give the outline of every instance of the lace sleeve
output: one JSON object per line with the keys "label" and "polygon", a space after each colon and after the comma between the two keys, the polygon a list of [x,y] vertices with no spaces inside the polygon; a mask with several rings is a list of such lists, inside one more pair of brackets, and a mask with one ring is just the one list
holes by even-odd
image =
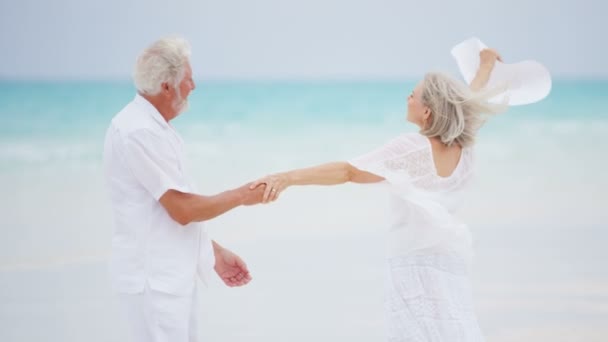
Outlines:
{"label": "lace sleeve", "polygon": [[424,140],[426,137],[416,134],[404,134],[390,141],[383,146],[359,157],[349,160],[350,164],[359,169],[375,174],[384,178],[390,183],[397,184],[402,184],[411,182],[417,178],[425,175],[432,171],[432,163],[429,163],[428,143]]}

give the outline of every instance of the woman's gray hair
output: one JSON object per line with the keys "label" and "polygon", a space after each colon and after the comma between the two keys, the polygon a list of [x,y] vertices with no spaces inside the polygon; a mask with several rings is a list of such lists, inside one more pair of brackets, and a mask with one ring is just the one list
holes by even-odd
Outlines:
{"label": "woman's gray hair", "polygon": [[490,104],[488,100],[504,90],[500,89],[478,92],[474,92],[465,84],[441,73],[429,73],[424,76],[421,98],[422,103],[429,108],[431,112],[430,121],[421,129],[420,133],[428,137],[439,137],[442,142],[450,147],[454,142],[464,147],[474,144],[476,133],[485,122],[490,114],[495,114],[506,110],[506,104],[498,105]]}
{"label": "woman's gray hair", "polygon": [[168,83],[177,87],[184,76],[186,64],[188,63],[191,53],[190,44],[184,39],[180,37],[167,37],[158,40],[144,50],[137,59],[133,76],[135,85],[138,91],[143,94],[150,95],[155,95],[160,92],[162,83]]}

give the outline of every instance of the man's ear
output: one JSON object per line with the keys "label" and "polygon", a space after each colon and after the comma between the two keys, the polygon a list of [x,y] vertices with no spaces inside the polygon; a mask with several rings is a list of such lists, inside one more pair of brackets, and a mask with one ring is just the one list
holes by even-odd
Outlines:
{"label": "man's ear", "polygon": [[168,83],[167,82],[163,82],[161,85],[161,91],[163,94],[164,95],[169,95],[170,91],[170,88]]}

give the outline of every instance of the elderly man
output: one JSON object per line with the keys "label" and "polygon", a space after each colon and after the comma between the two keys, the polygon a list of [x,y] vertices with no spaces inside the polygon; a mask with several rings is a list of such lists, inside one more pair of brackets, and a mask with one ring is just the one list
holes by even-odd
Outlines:
{"label": "elderly man", "polygon": [[137,94],[132,102],[114,117],[107,132],[104,149],[104,170],[113,210],[115,226],[112,240],[111,279],[113,287],[125,304],[136,341],[177,342],[196,341],[197,299],[196,273],[206,282],[214,269],[227,286],[239,286],[247,284],[251,278],[244,262],[236,255],[208,238],[202,223],[241,205],[252,205],[261,202],[264,185],[252,190],[247,185],[212,196],[195,195],[185,162],[184,142],[169,122],[187,108],[187,97],[195,87],[189,61],[190,51],[189,44],[181,38],[165,38],[157,41],[142,52],[136,63],[134,77]]}

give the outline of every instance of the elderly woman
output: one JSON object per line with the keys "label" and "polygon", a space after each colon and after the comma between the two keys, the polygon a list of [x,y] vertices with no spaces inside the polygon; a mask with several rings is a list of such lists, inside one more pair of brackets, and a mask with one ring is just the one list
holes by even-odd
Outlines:
{"label": "elderly woman", "polygon": [[407,120],[420,127],[419,133],[401,135],[372,152],[346,162],[337,162],[267,176],[253,183],[252,188],[263,182],[267,185],[264,196],[264,202],[276,200],[281,192],[291,185],[336,185],[348,182],[361,183],[385,183],[391,197],[392,223],[389,230],[389,278],[386,305],[389,341],[484,341],[474,313],[468,268],[472,252],[470,232],[454,215],[455,208],[464,200],[463,191],[468,186],[473,174],[475,135],[485,120],[484,115],[495,113],[503,107],[488,104],[489,92],[479,92],[487,82],[496,60],[501,59],[494,50],[486,49],[480,52],[480,67],[470,87],[441,74],[428,73],[408,97]]}

